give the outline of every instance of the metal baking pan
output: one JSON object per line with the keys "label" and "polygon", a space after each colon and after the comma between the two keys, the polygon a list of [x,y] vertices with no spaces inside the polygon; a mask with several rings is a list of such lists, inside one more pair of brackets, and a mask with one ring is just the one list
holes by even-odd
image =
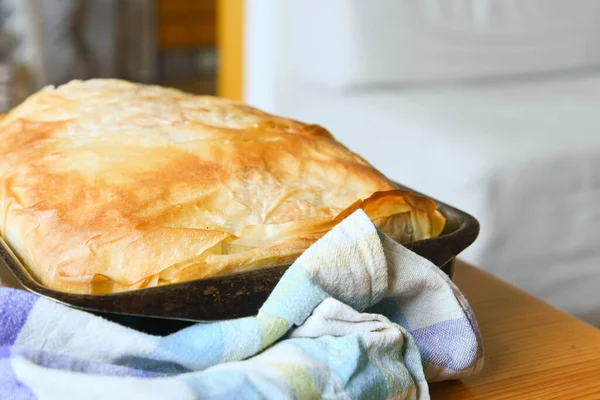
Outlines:
{"label": "metal baking pan", "polygon": [[[184,282],[120,293],[93,295],[70,294],[49,289],[35,281],[4,241],[0,241],[0,257],[23,287],[29,291],[75,308],[86,310],[127,326],[155,334],[163,334],[175,331],[194,322],[220,320],[255,315],[283,274],[289,266],[281,266],[206,279]],[[446,226],[441,235],[435,238],[407,243],[404,246],[434,263],[451,277],[455,257],[473,243],[479,233],[479,225],[476,219],[464,212],[438,201],[439,210],[447,219]],[[420,194],[399,184],[398,187]]]}

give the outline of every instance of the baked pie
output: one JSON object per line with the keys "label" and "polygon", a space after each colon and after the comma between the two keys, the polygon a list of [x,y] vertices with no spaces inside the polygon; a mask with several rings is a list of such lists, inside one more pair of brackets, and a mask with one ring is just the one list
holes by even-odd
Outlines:
{"label": "baked pie", "polygon": [[71,293],[111,293],[215,276],[290,263],[310,245],[355,209],[362,208],[381,230],[400,243],[434,237],[442,231],[445,221],[432,200],[400,190],[367,162],[343,146],[326,129],[271,115],[236,101],[216,97],[191,95],[177,90],[116,80],[74,81],[57,88],[46,87],[0,118],[0,229],[4,239],[37,281],[50,288]]}

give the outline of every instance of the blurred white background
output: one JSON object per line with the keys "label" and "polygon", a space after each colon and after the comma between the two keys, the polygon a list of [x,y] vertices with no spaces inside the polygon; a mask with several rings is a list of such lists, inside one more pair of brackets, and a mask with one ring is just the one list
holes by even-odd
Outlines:
{"label": "blurred white background", "polygon": [[364,157],[392,179],[474,214],[482,224],[480,239],[463,256],[469,261],[575,315],[600,326],[600,170],[600,2],[593,0],[328,0],[247,0],[245,26],[245,101],[268,111],[325,126],[342,142]]}

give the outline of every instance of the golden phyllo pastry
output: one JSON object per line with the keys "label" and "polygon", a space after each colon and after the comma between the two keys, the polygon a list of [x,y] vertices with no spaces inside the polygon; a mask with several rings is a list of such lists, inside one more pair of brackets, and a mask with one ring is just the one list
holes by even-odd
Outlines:
{"label": "golden phyllo pastry", "polygon": [[438,236],[445,223],[434,202],[398,189],[367,162],[341,145],[323,128],[277,117],[234,101],[208,96],[194,96],[177,90],[113,80],[91,80],[42,89],[0,119],[0,211],[2,236],[35,278],[52,289],[76,293],[111,293],[291,263],[299,254],[351,212],[360,206],[383,231],[400,243]]}

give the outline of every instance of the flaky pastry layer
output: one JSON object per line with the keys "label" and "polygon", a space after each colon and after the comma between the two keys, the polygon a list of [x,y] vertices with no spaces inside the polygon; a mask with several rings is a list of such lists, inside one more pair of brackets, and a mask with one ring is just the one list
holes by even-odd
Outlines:
{"label": "flaky pastry layer", "polygon": [[441,233],[445,222],[433,201],[399,190],[367,162],[341,145],[324,128],[274,116],[238,102],[210,96],[194,96],[177,90],[113,80],[74,81],[58,88],[48,87],[34,95],[0,119],[0,228],[2,235],[36,279],[52,289],[76,293],[107,293],[141,288],[291,263],[299,254],[352,211],[360,207],[386,233],[400,243],[433,237]]}

